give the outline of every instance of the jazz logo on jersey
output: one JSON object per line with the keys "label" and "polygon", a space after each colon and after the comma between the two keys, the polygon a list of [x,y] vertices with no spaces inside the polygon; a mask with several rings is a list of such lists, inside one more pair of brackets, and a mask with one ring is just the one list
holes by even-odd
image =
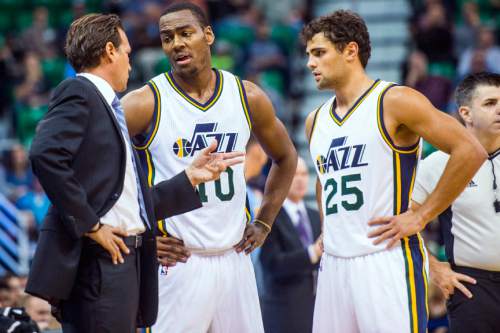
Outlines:
{"label": "jazz logo on jersey", "polygon": [[320,174],[324,174],[330,172],[331,170],[336,171],[356,167],[367,166],[369,163],[363,163],[363,156],[366,145],[364,144],[354,145],[350,146],[346,144],[348,136],[333,139],[327,152],[326,156],[318,155],[316,159],[316,165]]}
{"label": "jazz logo on jersey", "polygon": [[184,138],[178,138],[173,145],[173,152],[180,158],[193,156],[198,151],[206,148],[211,141],[211,138],[216,139],[218,143],[217,152],[230,152],[235,149],[238,133],[229,133],[217,132],[217,123],[202,123],[196,125],[192,136],[189,140]]}

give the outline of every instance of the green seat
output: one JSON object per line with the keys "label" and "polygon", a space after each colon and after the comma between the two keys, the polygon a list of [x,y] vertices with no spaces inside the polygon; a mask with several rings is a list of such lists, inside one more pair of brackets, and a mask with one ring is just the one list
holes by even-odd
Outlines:
{"label": "green seat", "polygon": [[422,158],[425,158],[434,152],[438,150],[428,142],[424,140],[423,143],[422,154]]}
{"label": "green seat", "polygon": [[429,75],[439,76],[447,78],[451,80],[455,79],[455,68],[453,64],[449,62],[433,62],[429,63],[428,68]]}
{"label": "green seat", "polygon": [[12,15],[11,14],[7,12],[2,10],[1,12],[0,10],[0,32],[8,32],[9,30],[13,30],[12,17]]}
{"label": "green seat", "polygon": [[212,58],[212,63],[213,67],[219,69],[228,71],[233,72],[234,70],[235,62],[233,58],[229,55],[213,55]]}
{"label": "green seat", "polygon": [[250,26],[239,24],[232,22],[226,22],[219,25],[216,30],[216,37],[226,40],[235,45],[239,47],[243,47],[253,42],[255,38],[255,30]]}
{"label": "green seat", "polygon": [[24,10],[16,14],[16,25],[19,32],[21,32],[25,30],[31,26],[32,22],[32,14],[31,10]]}
{"label": "green seat", "polygon": [[41,64],[43,75],[49,82],[52,88],[56,86],[64,79],[65,63],[64,58],[51,58],[47,59],[43,59]]}
{"label": "green seat", "polygon": [[274,90],[284,96],[285,86],[284,80],[280,72],[272,70],[268,70],[261,73],[261,81],[263,86],[268,87]]}
{"label": "green seat", "polygon": [[272,26],[270,35],[271,39],[275,41],[286,54],[290,54],[294,49],[297,43],[298,39],[298,32],[292,27],[287,25],[283,25],[279,24],[281,25],[276,25]]}
{"label": "green seat", "polygon": [[161,73],[168,72],[171,68],[171,66],[167,58],[166,57],[162,57],[154,66],[154,72],[158,74]]}
{"label": "green seat", "polygon": [[29,145],[31,142],[34,136],[37,124],[43,117],[46,113],[48,109],[48,105],[44,105],[36,107],[24,106],[16,109],[16,115],[17,125],[16,132],[20,141],[25,145]]}

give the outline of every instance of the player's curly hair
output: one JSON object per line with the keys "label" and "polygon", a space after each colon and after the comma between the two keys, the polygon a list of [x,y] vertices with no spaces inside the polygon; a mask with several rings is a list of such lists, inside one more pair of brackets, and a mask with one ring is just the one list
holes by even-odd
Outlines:
{"label": "player's curly hair", "polygon": [[94,68],[100,64],[101,58],[105,51],[105,47],[108,42],[112,42],[116,49],[121,45],[121,39],[118,28],[123,29],[120,19],[116,14],[87,14],[74,21],[70,27],[66,37],[65,52],[70,63],[77,73],[85,69]]}
{"label": "player's curly hair", "polygon": [[366,67],[371,54],[371,43],[367,27],[363,19],[357,14],[348,10],[338,10],[329,15],[322,16],[313,20],[304,26],[301,32],[301,38],[304,44],[313,38],[315,34],[323,32],[325,36],[333,43],[338,51],[342,52],[348,43],[352,42],[356,42],[359,48],[358,55],[360,61],[363,67]]}

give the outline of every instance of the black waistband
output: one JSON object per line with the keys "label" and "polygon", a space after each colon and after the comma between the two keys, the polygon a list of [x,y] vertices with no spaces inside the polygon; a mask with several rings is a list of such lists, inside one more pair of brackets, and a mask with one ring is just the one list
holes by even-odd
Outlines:
{"label": "black waistband", "polygon": [[492,271],[475,268],[460,266],[452,265],[452,269],[456,272],[478,278],[483,278],[492,280],[500,282],[500,271]]}
{"label": "black waistband", "polygon": [[142,246],[142,241],[143,237],[140,235],[134,235],[132,236],[124,237],[123,240],[126,246],[133,248],[138,248]]}
{"label": "black waistband", "polygon": [[[142,245],[143,239],[142,235],[131,235],[133,236],[123,237],[122,238],[126,246],[130,248],[134,248],[136,249],[141,247]],[[100,245],[98,243],[87,237],[84,237],[84,241],[83,243],[84,247],[93,252],[106,252],[106,250]]]}

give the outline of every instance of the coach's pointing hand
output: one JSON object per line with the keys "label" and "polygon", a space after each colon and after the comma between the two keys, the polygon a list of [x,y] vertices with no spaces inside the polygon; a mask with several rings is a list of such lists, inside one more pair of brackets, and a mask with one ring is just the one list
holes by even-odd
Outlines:
{"label": "coach's pointing hand", "polygon": [[214,153],[217,148],[217,140],[213,140],[209,146],[201,151],[186,169],[186,174],[193,186],[206,182],[218,179],[221,173],[229,167],[233,165],[243,163],[245,152]]}

